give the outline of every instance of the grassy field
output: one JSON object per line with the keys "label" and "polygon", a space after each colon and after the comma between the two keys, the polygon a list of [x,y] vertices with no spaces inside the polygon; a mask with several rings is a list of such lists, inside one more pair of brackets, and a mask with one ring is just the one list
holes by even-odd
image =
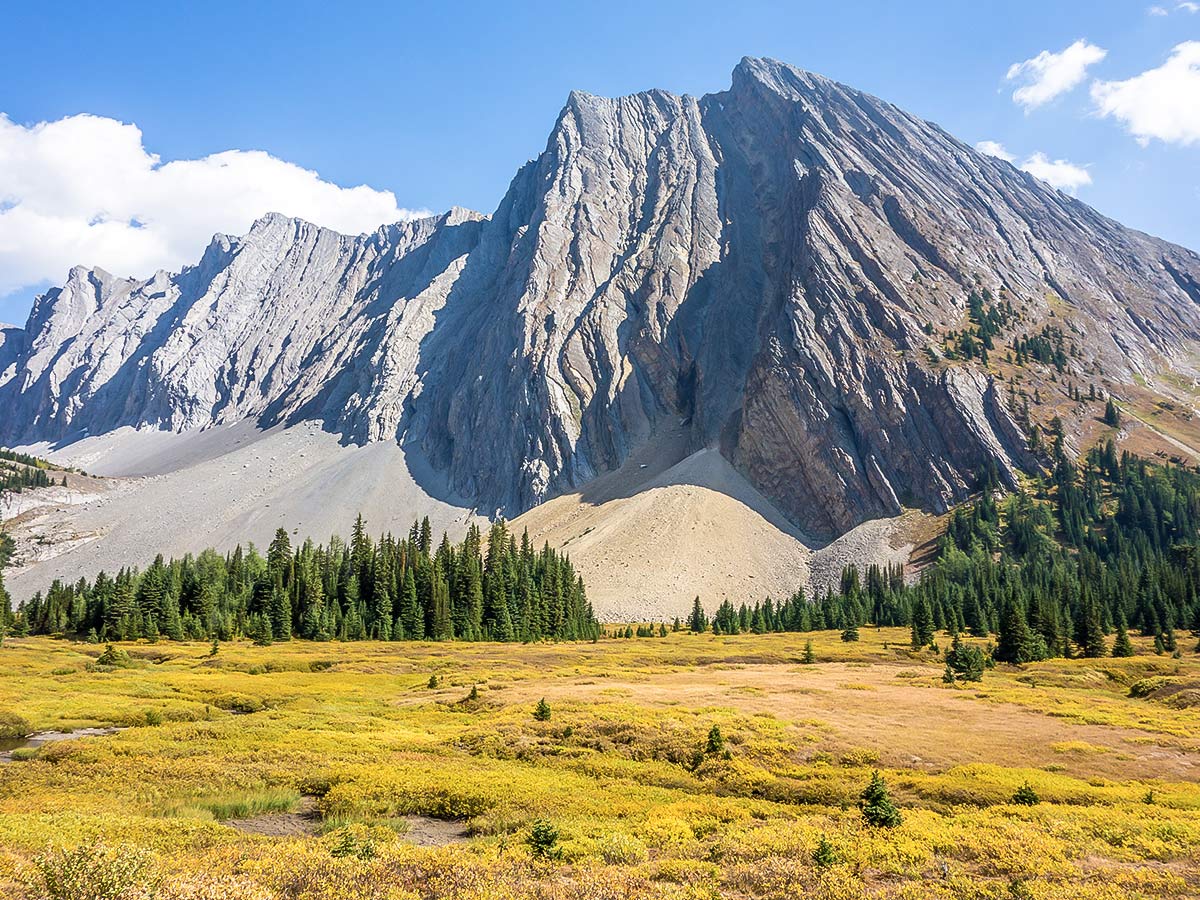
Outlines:
{"label": "grassy field", "polygon": [[[41,731],[122,725],[120,733],[48,744],[0,765],[0,897],[45,897],[47,878],[75,877],[128,876],[157,898],[540,898],[1026,898],[1194,897],[1200,895],[1200,662],[1189,639],[1182,660],[1155,655],[1142,643],[1134,659],[1072,660],[990,670],[978,685],[946,685],[933,653],[914,654],[905,630],[864,628],[859,644],[843,644],[835,633],[725,637],[673,634],[665,638],[546,645],[332,644],[222,645],[215,656],[202,644],[124,645],[132,660],[124,669],[96,665],[102,648],[47,639],[7,640],[0,648],[0,727]],[[877,768],[904,817],[896,829],[867,827],[857,799]],[[718,725],[728,752],[706,752],[711,726]],[[1027,782],[1042,802],[1016,805],[1012,795]],[[804,643],[812,637],[817,663],[801,665]],[[543,696],[552,714],[543,722],[532,713]],[[830,854],[813,861],[823,836]]]}

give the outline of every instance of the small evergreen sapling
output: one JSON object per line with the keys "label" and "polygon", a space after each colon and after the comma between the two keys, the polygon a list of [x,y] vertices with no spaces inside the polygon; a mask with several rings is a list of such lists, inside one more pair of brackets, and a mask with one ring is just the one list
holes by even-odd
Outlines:
{"label": "small evergreen sapling", "polygon": [[538,703],[535,708],[533,714],[534,719],[541,722],[549,721],[551,718],[551,709],[544,696]]}
{"label": "small evergreen sapling", "polygon": [[828,840],[824,834],[822,834],[816,847],[812,854],[812,859],[815,866],[820,869],[826,869],[835,865],[840,862],[840,858],[833,846]]}
{"label": "small evergreen sapling", "polygon": [[562,850],[558,845],[559,831],[551,822],[540,819],[533,823],[530,832],[526,838],[526,842],[534,857],[544,859],[557,859],[562,857]]}
{"label": "small evergreen sapling", "polygon": [[813,664],[817,661],[811,640],[807,640],[805,644],[803,655],[801,661],[804,664]]}
{"label": "small evergreen sapling", "polygon": [[870,783],[861,794],[859,806],[865,821],[872,827],[898,827],[902,821],[902,816],[891,800],[884,780],[878,771],[874,771]]}
{"label": "small evergreen sapling", "polygon": [[957,678],[966,681],[981,681],[986,664],[986,658],[983,652],[977,647],[964,644],[959,635],[955,635],[951,648],[946,655],[946,673],[942,679],[948,683],[953,683]]}
{"label": "small evergreen sapling", "polygon": [[710,756],[723,756],[727,757],[729,753],[725,740],[718,725],[714,724],[709,731],[705,749],[705,753]]}
{"label": "small evergreen sapling", "polygon": [[1029,781],[1025,781],[1017,790],[1012,797],[1012,803],[1027,806],[1033,806],[1040,803],[1040,798],[1032,786]]}

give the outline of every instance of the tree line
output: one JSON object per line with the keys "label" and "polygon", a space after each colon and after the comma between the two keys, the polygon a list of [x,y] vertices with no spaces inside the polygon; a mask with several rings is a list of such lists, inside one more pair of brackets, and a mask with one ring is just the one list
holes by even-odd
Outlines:
{"label": "tree line", "polygon": [[1059,656],[1132,655],[1127,628],[1153,638],[1159,652],[1178,652],[1177,630],[1186,628],[1200,634],[1200,474],[1189,468],[1156,465],[1125,452],[1118,456],[1111,440],[1087,453],[1077,465],[1065,457],[1060,436],[1053,451],[1054,469],[1027,487],[997,500],[994,479],[981,474],[984,490],[977,501],[957,509],[950,517],[935,559],[915,584],[906,584],[899,566],[845,567],[838,586],[810,599],[801,590],[781,602],[768,601],[735,609],[727,600],[710,620],[697,598],[685,627],[719,633],[840,630],[852,641],[861,625],[909,626],[916,647],[931,645],[937,630],[996,638],[995,660],[1019,663]]}
{"label": "tree line", "polygon": [[360,515],[347,542],[336,536],[323,546],[308,540],[293,548],[288,532],[280,527],[263,557],[252,543],[223,555],[211,549],[165,562],[161,553],[145,571],[129,568],[68,584],[57,581],[12,612],[6,602],[0,608],[10,631],[17,634],[65,634],[96,641],[150,639],[229,639],[245,636],[262,643],[296,637],[313,640],[480,640],[517,641],[594,639],[600,632],[583,584],[567,556],[546,546],[536,551],[525,532],[519,541],[502,519],[491,525],[485,543],[479,527],[473,524],[462,542],[454,545],[445,534],[435,548],[428,518],[414,524],[406,538],[387,534],[372,540]]}

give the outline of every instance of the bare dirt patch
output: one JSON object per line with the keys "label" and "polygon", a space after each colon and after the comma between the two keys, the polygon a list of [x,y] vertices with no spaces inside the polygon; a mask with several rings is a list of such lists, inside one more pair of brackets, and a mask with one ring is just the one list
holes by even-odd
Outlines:
{"label": "bare dirt patch", "polygon": [[290,812],[267,813],[245,818],[226,820],[224,824],[245,833],[276,837],[291,837],[317,834],[320,824],[320,817],[316,807],[316,799],[307,796],[302,797],[295,810]]}
{"label": "bare dirt patch", "polygon": [[404,816],[408,824],[408,828],[402,838],[408,842],[417,846],[443,846],[468,841],[469,833],[465,822],[456,820],[446,820],[417,815]]}

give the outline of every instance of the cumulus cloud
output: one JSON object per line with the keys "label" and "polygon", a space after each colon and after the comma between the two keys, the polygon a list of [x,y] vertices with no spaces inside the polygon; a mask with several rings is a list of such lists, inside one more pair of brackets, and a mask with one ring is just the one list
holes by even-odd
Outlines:
{"label": "cumulus cloud", "polygon": [[975,146],[978,151],[987,155],[999,158],[1007,162],[1014,162],[1015,156],[1006,150],[1002,144],[991,140],[977,142]]}
{"label": "cumulus cloud", "polygon": [[1187,41],[1174,47],[1168,60],[1161,66],[1124,81],[1099,81],[1092,84],[1091,95],[1101,116],[1117,118],[1143,146],[1155,138],[1167,143],[1189,145],[1200,141],[1200,41]]}
{"label": "cumulus cloud", "polygon": [[1022,62],[1011,65],[1006,74],[1006,80],[1021,82],[1021,86],[1013,93],[1013,100],[1028,110],[1038,107],[1075,88],[1086,78],[1088,68],[1104,59],[1108,52],[1081,38],[1057,54],[1044,50],[1036,56]]}
{"label": "cumulus cloud", "polygon": [[1044,153],[1035,152],[1019,166],[1024,171],[1060,190],[1072,193],[1080,187],[1092,183],[1091,177],[1085,168],[1062,159],[1050,160]]}
{"label": "cumulus cloud", "polygon": [[1194,2],[1191,0],[1182,0],[1184,1],[1177,4],[1177,9],[1191,13],[1195,13],[1200,12],[1200,3]]}
{"label": "cumulus cloud", "polygon": [[214,232],[243,233],[257,217],[271,211],[296,216],[339,231],[355,234],[418,214],[398,206],[393,193],[362,186],[343,188],[310,171],[260,151],[231,150],[196,159],[164,162],[145,148],[139,127],[94,115],[78,115],[25,127],[0,114],[0,296],[29,285],[61,281],[72,265],[99,266],[116,274],[144,277],[160,268],[175,269],[196,261]]}
{"label": "cumulus cloud", "polygon": [[977,142],[976,149],[980,152],[1014,164],[1020,169],[1044,181],[1057,189],[1073,193],[1080,187],[1092,183],[1090,173],[1083,167],[1062,159],[1050,160],[1043,152],[1035,152],[1022,162],[1016,163],[1016,156],[1008,151],[1001,143],[989,140]]}

